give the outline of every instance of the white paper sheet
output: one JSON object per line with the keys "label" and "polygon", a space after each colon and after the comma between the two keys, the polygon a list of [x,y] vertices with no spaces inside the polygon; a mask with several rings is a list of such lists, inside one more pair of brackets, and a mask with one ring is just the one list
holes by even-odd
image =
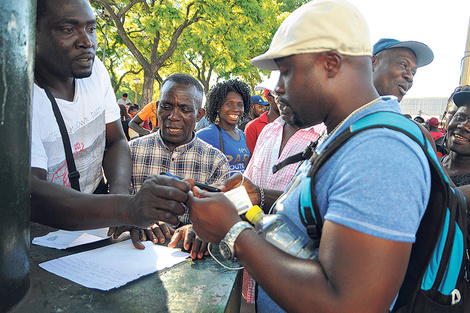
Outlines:
{"label": "white paper sheet", "polygon": [[108,228],[101,228],[99,229],[90,230],[82,231],[72,231],[60,230],[53,232],[41,237],[34,238],[32,242],[33,244],[51,248],[60,249],[65,249],[80,245],[81,245],[98,241],[108,238],[107,234]]}
{"label": "white paper sheet", "polygon": [[39,264],[40,267],[52,273],[65,278],[86,287],[105,291],[122,286],[138,278],[172,266],[184,261],[190,254],[185,252],[163,246],[153,244],[152,242],[142,242],[145,246],[145,250],[139,250],[135,248],[130,239],[122,242],[89,251],[79,253],[56,259]]}

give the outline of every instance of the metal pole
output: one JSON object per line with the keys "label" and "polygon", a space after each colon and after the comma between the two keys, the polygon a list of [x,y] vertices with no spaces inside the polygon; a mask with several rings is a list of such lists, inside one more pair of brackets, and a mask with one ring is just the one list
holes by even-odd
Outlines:
{"label": "metal pole", "polygon": [[35,18],[36,0],[1,0],[0,6],[0,140],[2,148],[0,152],[0,215],[0,312],[7,311],[21,300],[29,288],[29,264],[30,178],[30,116],[32,92],[35,38]]}
{"label": "metal pole", "polygon": [[464,57],[462,58],[461,65],[461,70],[460,85],[470,85],[470,18],[469,20],[469,25],[467,33],[467,38],[465,48]]}

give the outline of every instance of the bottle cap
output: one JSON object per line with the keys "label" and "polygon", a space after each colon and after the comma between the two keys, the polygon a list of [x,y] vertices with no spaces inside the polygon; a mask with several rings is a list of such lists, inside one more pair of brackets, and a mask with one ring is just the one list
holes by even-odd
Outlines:
{"label": "bottle cap", "polygon": [[257,205],[254,205],[253,207],[246,212],[245,217],[252,223],[255,217],[255,216],[261,212],[262,212],[261,208]]}

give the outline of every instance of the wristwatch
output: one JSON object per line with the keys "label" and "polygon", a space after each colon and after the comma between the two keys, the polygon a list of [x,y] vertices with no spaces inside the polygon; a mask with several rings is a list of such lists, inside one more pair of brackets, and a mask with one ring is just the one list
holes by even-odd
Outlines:
{"label": "wristwatch", "polygon": [[243,221],[239,221],[231,227],[223,239],[219,242],[219,249],[221,254],[225,259],[234,262],[238,261],[235,259],[234,246],[236,240],[242,231],[246,229],[254,229],[249,223]]}

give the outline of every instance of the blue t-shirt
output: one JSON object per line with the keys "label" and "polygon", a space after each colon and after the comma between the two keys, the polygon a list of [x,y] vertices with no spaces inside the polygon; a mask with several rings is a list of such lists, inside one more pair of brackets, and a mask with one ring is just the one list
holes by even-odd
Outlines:
{"label": "blue t-shirt", "polygon": [[[431,186],[431,175],[428,161],[423,151],[414,141],[404,134],[388,129],[377,128],[365,131],[355,136],[345,144],[324,164],[315,177],[315,196],[323,219],[331,221],[370,235],[385,239],[406,242],[415,242],[415,236],[429,199]],[[286,214],[300,229],[305,229],[301,221],[298,210],[301,188],[310,167],[309,160],[301,165],[290,184],[299,183],[297,187],[285,197],[281,205],[276,205],[277,214]],[[357,113],[349,119],[331,138],[327,138],[317,149],[318,154],[338,135],[353,123],[365,116],[378,111],[401,112],[396,98],[382,97],[383,101]],[[260,287],[257,300],[258,312],[284,312]]]}
{"label": "blue t-shirt", "polygon": [[[231,172],[232,171],[238,171],[242,173],[245,171],[245,162],[250,158],[250,153],[246,144],[246,139],[245,135],[242,131],[238,129],[240,136],[240,140],[234,140],[225,130],[221,129],[224,148],[224,151],[223,151],[229,162]],[[218,127],[211,123],[210,125],[198,131],[196,134],[199,138],[215,147],[220,150],[222,150],[220,146],[220,140]]]}

